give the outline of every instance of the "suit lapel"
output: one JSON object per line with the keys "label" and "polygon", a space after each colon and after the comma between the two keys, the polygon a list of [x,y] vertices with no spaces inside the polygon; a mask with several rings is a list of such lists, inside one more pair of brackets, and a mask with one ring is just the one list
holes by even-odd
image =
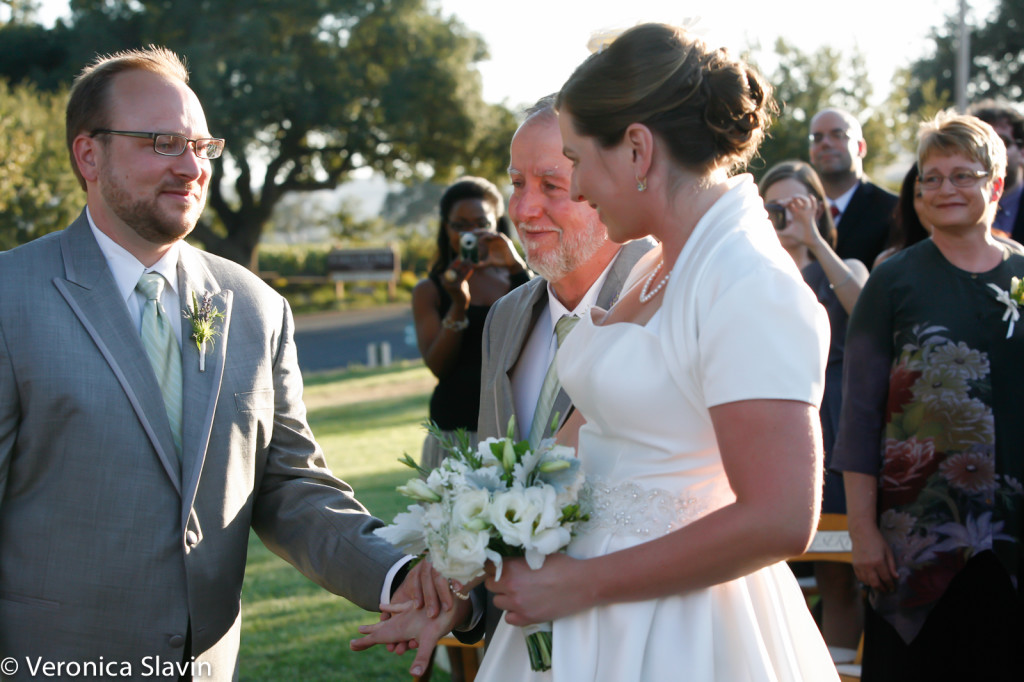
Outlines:
{"label": "suit lapel", "polygon": [[160,390],[140,339],[104,257],[92,234],[85,212],[61,234],[60,243],[66,278],[55,277],[53,282],[89,334],[125,392],[173,485],[181,493],[181,487],[178,460]]}
{"label": "suit lapel", "polygon": [[519,360],[524,346],[538,318],[545,310],[547,298],[547,286],[546,281],[538,277],[523,286],[531,286],[530,294],[521,303],[521,307],[508,317],[504,327],[509,339],[502,358],[501,376],[504,378],[496,388],[501,393],[498,405],[508,405],[508,415],[498,415],[497,426],[501,436],[505,434],[509,418],[514,414],[516,418],[516,439],[526,439],[531,424],[524,424],[520,416],[516,412],[516,404],[513,390],[512,373]]}
{"label": "suit lapel", "polygon": [[182,311],[187,313],[192,303],[193,292],[200,301],[205,293],[212,294],[212,305],[225,316],[214,323],[216,333],[213,342],[206,343],[204,371],[200,371],[200,352],[192,335],[190,319],[183,319],[182,334],[183,427],[183,457],[182,472],[184,510],[188,510],[194,501],[212,430],[213,420],[223,378],[231,317],[233,296],[231,290],[221,290],[213,275],[198,257],[193,247],[182,243],[178,266],[179,293]]}

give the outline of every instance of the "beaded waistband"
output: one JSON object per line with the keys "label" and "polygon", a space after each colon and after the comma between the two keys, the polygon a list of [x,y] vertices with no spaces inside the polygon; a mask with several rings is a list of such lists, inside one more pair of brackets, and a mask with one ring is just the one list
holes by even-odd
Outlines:
{"label": "beaded waistband", "polygon": [[579,534],[603,530],[622,535],[633,535],[641,537],[659,537],[688,524],[708,511],[709,503],[707,499],[680,496],[667,490],[658,488],[644,488],[631,481],[613,486],[601,481],[591,481],[581,495],[581,505],[591,518],[577,529]]}

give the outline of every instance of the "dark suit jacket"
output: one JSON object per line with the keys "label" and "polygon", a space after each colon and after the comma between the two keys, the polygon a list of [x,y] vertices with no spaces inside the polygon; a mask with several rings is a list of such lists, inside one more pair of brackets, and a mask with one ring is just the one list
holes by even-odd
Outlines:
{"label": "dark suit jacket", "polygon": [[[538,318],[547,310],[547,280],[537,277],[498,300],[491,308],[485,326],[483,341],[483,358],[478,436],[482,438],[503,436],[515,408],[511,377],[520,355]],[[627,243],[620,250],[597,297],[596,305],[606,309],[613,304],[633,267],[641,257],[653,247],[653,241],[645,239]],[[465,633],[455,632],[460,641],[477,642],[485,632],[488,639],[492,636],[503,612],[494,608],[488,595],[485,616],[474,630]],[[560,390],[553,407],[561,416],[562,423],[570,412],[571,403],[564,390]],[[529,426],[517,419],[519,437],[524,438]],[[483,599],[486,591],[480,587],[476,593],[478,599]]]}
{"label": "dark suit jacket", "polygon": [[842,259],[855,258],[862,261],[870,270],[875,259],[887,246],[897,200],[897,196],[863,179],[852,197],[837,226],[837,239],[836,252]]}
{"label": "dark suit jacket", "polygon": [[212,666],[212,682],[233,680],[239,643],[241,590],[251,527],[270,549],[298,567],[308,578],[370,610],[376,608],[388,569],[403,555],[371,532],[379,525],[353,497],[351,489],[332,475],[306,421],[290,311],[285,300],[243,267],[181,244],[177,287],[184,307],[191,292],[210,293],[223,317],[201,373],[189,323],[182,324],[183,465],[180,473],[160,389],[136,329],[83,213],[69,228],[0,254],[0,657],[41,657],[46,661],[117,661],[131,664],[134,679],[145,679],[144,657],[158,656],[165,662],[181,661],[188,631],[195,658]]}
{"label": "dark suit jacket", "polygon": [[1019,206],[1012,230],[1011,237],[1018,242],[1024,243],[1024,193],[1020,197],[1020,206]]}

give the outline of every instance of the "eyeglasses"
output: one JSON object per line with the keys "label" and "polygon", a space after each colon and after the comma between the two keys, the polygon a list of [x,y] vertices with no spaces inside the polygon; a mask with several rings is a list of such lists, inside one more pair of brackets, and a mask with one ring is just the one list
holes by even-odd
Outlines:
{"label": "eyeglasses", "polygon": [[112,130],[107,129],[98,129],[91,132],[90,137],[102,134],[116,135],[146,139],[152,139],[154,152],[160,155],[174,157],[182,155],[191,142],[196,156],[201,159],[215,159],[221,156],[225,146],[225,140],[218,138],[205,138],[191,139],[182,135],[163,133]]}
{"label": "eyeglasses", "polygon": [[[958,188],[970,188],[975,186],[980,180],[989,176],[989,172],[978,170],[956,170],[948,176],[951,185]],[[939,174],[929,174],[919,178],[918,183],[922,189],[932,191],[940,189],[947,177]]]}
{"label": "eyeglasses", "polygon": [[787,227],[788,221],[785,207],[779,203],[769,202],[764,205],[771,222],[776,231],[782,231]]}
{"label": "eyeglasses", "polygon": [[487,218],[482,218],[475,221],[452,221],[447,224],[452,229],[458,232],[466,232],[481,229],[491,229],[493,226],[493,222]]}
{"label": "eyeglasses", "polygon": [[832,142],[842,144],[850,140],[848,130],[834,129],[824,133],[820,132],[811,133],[808,137],[809,141],[813,144],[820,144],[826,137]]}

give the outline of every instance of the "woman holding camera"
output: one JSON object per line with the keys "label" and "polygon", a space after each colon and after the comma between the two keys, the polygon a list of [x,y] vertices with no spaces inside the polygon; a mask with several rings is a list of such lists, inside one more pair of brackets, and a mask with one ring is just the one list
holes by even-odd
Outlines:
{"label": "woman holding camera", "polygon": [[[430,401],[430,418],[444,431],[466,430],[475,445],[479,403],[482,329],[490,306],[499,298],[529,279],[529,272],[508,237],[510,231],[501,194],[492,183],[482,178],[469,176],[458,179],[447,188],[440,201],[440,218],[435,259],[427,277],[418,283],[413,292],[413,314],[418,346],[425,363],[438,380]],[[438,466],[444,453],[435,438],[426,437],[421,465],[428,470]]]}
{"label": "woman holding camera", "polygon": [[[841,259],[834,251],[836,231],[819,177],[810,165],[800,161],[787,161],[778,164],[767,171],[759,183],[759,189],[780,242],[800,269],[804,279],[828,314],[831,333],[824,394],[820,410],[825,460],[822,512],[846,514],[846,503],[842,476],[829,470],[832,451],[838,429],[842,398],[842,372],[847,320],[868,276],[867,268],[857,259]],[[829,562],[815,562],[814,571],[821,595],[821,628],[823,636],[838,660],[842,657],[836,648],[847,649],[850,661],[858,644],[862,621],[857,584],[852,568],[844,564]]]}

